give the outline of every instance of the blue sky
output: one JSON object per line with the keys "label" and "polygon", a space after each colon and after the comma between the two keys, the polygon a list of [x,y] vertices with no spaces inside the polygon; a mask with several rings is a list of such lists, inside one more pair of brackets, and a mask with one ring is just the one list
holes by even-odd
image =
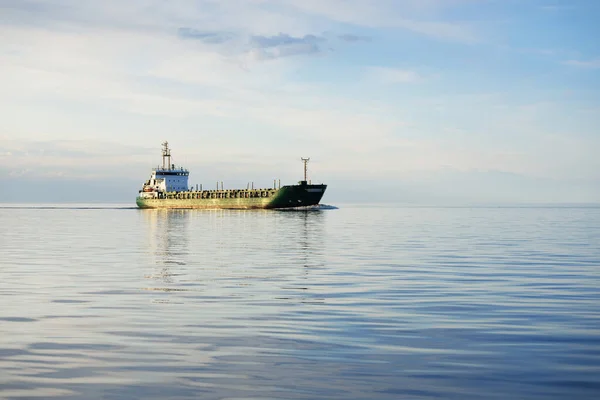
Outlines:
{"label": "blue sky", "polygon": [[170,141],[175,161],[191,169],[190,182],[210,185],[221,179],[230,187],[251,181],[267,186],[277,177],[290,184],[301,177],[300,157],[311,156],[310,173],[313,180],[330,184],[327,195],[331,202],[367,201],[373,198],[420,203],[471,202],[600,202],[600,27],[600,1],[579,0],[356,0],[118,1],[86,2],[71,0],[35,1],[0,0],[0,102],[4,113],[0,125],[0,180],[7,192],[3,201],[27,201],[37,188],[60,188],[51,201],[60,201],[67,195],[81,201],[134,199],[139,186],[160,159],[160,142]]}

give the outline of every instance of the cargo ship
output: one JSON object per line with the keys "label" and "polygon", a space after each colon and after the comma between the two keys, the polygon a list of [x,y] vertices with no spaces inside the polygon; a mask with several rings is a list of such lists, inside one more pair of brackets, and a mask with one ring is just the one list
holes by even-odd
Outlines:
{"label": "cargo ship", "polygon": [[207,209],[279,209],[314,206],[318,205],[325,192],[327,185],[323,184],[313,184],[307,180],[307,166],[308,158],[301,158],[304,164],[304,179],[295,185],[288,185],[282,186],[275,181],[272,188],[255,188],[249,184],[245,189],[223,189],[223,182],[217,182],[214,190],[204,190],[202,186],[194,188],[188,186],[189,170],[171,163],[171,149],[166,141],[162,145],[162,165],[153,169],[150,177],[143,185],[136,199],[136,203],[139,208]]}

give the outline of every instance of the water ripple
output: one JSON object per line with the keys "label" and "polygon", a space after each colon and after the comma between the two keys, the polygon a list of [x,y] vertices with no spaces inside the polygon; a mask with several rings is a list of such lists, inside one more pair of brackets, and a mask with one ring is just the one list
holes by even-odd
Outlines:
{"label": "water ripple", "polygon": [[0,398],[70,398],[361,399],[526,399],[599,398],[600,365],[600,208],[457,208],[347,207],[279,212],[253,211],[139,210],[126,206],[75,205],[27,206],[0,207],[0,224],[11,234],[2,236],[0,276]]}

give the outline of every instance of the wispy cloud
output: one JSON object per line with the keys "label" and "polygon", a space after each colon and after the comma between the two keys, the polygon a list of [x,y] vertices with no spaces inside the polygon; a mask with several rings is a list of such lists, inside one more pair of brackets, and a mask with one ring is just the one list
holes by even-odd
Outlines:
{"label": "wispy cloud", "polygon": [[565,3],[559,4],[556,2],[552,3],[554,4],[544,4],[539,6],[540,9],[547,12],[558,12],[560,11],[572,9],[573,7],[572,5],[568,5]]}
{"label": "wispy cloud", "polygon": [[269,36],[257,35],[250,36],[249,43],[252,48],[250,54],[254,59],[265,60],[298,55],[315,54],[321,52],[320,44],[327,40],[323,37],[311,34],[295,37],[285,33],[280,33],[276,35]]}
{"label": "wispy cloud", "polygon": [[576,67],[594,69],[600,68],[600,59],[595,59],[586,61],[576,60],[569,60],[564,62],[564,64]]}
{"label": "wispy cloud", "polygon": [[371,41],[371,37],[367,36],[350,34],[340,34],[342,35],[338,35],[338,38],[343,41],[352,43],[355,42],[369,42]]}
{"label": "wispy cloud", "polygon": [[[286,33],[280,32],[276,35],[242,35],[241,33],[235,34],[231,32],[207,31],[186,27],[178,28],[177,35],[180,39],[191,40],[197,40],[206,44],[213,45],[227,45],[230,50],[233,48],[233,53],[254,60],[261,61],[299,55],[307,55],[316,54],[321,52],[321,45],[329,40],[323,36],[319,36],[312,34],[307,34],[300,36],[296,36]],[[229,42],[236,41],[236,46],[229,46]],[[231,51],[227,54],[231,55]]]}
{"label": "wispy cloud", "polygon": [[[0,148],[0,170],[4,170],[8,176],[37,177],[78,177],[83,178],[102,177],[105,173],[103,169],[117,174],[119,167],[134,168],[136,161],[146,159],[153,154],[154,149],[141,146],[125,145],[121,142],[117,147],[113,143],[97,140],[40,140],[42,141],[11,140],[4,142]],[[2,153],[8,155],[11,159],[3,159]]]}
{"label": "wispy cloud", "polygon": [[412,70],[384,67],[368,67],[366,71],[367,79],[386,84],[418,83],[424,80],[423,76],[417,72]]}
{"label": "wispy cloud", "polygon": [[315,44],[304,43],[302,44],[282,45],[269,48],[256,48],[249,51],[248,53],[251,59],[260,60],[268,60],[291,56],[301,55],[316,54],[321,52],[321,49]]}
{"label": "wispy cloud", "polygon": [[480,40],[469,26],[462,24],[446,22],[414,20],[405,19],[403,20],[398,20],[393,26],[402,28],[437,39],[446,41],[459,42],[470,44],[476,43]]}
{"label": "wispy cloud", "polygon": [[234,38],[234,34],[227,32],[207,32],[198,30],[191,28],[183,27],[178,29],[178,37],[185,39],[192,39],[199,40],[205,43],[210,44],[221,44],[228,41],[232,40]]}
{"label": "wispy cloud", "polygon": [[259,35],[250,37],[250,44],[256,47],[267,48],[281,46],[286,46],[300,44],[306,44],[315,45],[318,43],[325,41],[325,38],[309,34],[302,37],[294,37],[288,34],[282,33],[277,34],[279,35],[271,36],[261,36]]}
{"label": "wispy cloud", "polygon": [[344,23],[348,23],[367,28],[398,28],[420,34],[437,40],[470,43],[478,42],[479,38],[470,23],[454,21],[447,19],[432,19],[432,17],[438,15],[452,4],[456,9],[463,3],[468,3],[472,0],[455,0],[451,2],[438,0],[381,0],[377,1],[357,0],[331,0],[327,1],[315,0],[305,0],[301,1],[287,0],[288,3],[293,3],[295,7],[309,14],[330,18],[332,20]]}

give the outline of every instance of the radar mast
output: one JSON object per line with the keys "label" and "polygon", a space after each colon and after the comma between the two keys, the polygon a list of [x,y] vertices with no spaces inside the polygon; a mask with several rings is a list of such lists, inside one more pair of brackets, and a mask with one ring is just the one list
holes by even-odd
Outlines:
{"label": "radar mast", "polygon": [[301,156],[301,159],[304,164],[304,182],[308,181],[307,180],[307,164],[310,159],[311,158],[302,158]]}
{"label": "radar mast", "polygon": [[167,165],[166,169],[170,170],[171,168],[171,154],[170,150],[168,146],[168,142],[166,141],[162,144],[163,148],[162,153],[162,158],[163,164],[162,166],[164,170],[165,168],[165,160]]}

